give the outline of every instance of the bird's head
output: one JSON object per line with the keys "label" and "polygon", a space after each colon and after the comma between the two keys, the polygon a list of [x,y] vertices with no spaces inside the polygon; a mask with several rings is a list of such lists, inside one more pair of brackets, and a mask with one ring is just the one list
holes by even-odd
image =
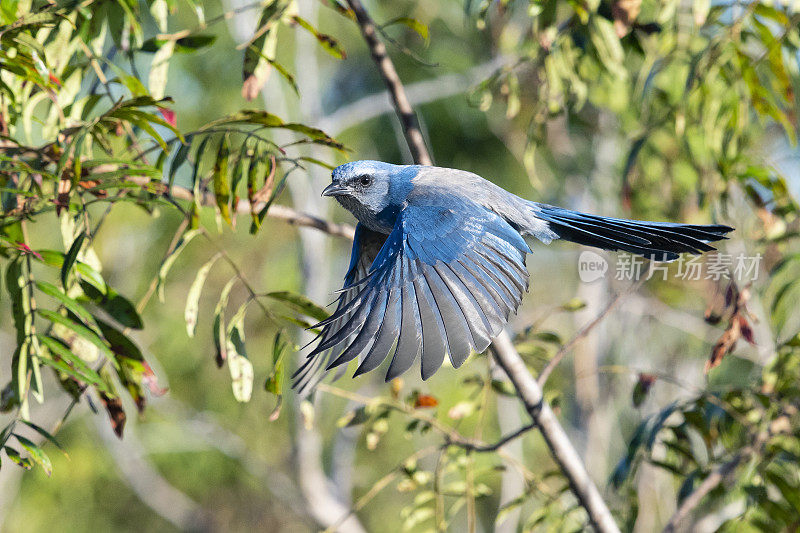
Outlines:
{"label": "bird's head", "polygon": [[403,203],[411,186],[411,180],[416,173],[416,167],[397,165],[376,161],[365,160],[347,163],[334,169],[332,173],[332,183],[322,191],[322,195],[336,198],[338,202],[356,216],[360,221],[376,231],[385,231],[393,226],[394,220],[391,215],[395,207]]}

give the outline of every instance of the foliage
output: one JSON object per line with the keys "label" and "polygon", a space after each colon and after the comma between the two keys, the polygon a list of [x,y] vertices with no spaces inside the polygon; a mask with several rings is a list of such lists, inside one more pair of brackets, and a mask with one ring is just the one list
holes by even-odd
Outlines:
{"label": "foliage", "polygon": [[[155,376],[128,332],[145,326],[139,314],[150,294],[136,306],[106,282],[92,243],[109,212],[118,204],[128,201],[153,214],[160,209],[177,210],[185,218],[163,260],[153,287],[163,302],[165,281],[176,259],[195,237],[209,235],[200,222],[200,209],[211,203],[227,226],[235,225],[238,211],[251,212],[251,233],[257,233],[272,202],[282,191],[291,172],[315,161],[291,155],[291,150],[308,143],[344,150],[342,145],[315,127],[288,122],[264,110],[245,110],[219,118],[195,130],[181,133],[165,92],[169,62],[173,52],[195,53],[214,44],[214,38],[200,31],[223,18],[205,21],[202,8],[197,7],[199,30],[165,34],[172,2],[154,1],[146,14],[135,1],[76,7],[72,4],[4,2],[0,35],[2,51],[1,120],[3,156],[0,165],[3,212],[0,239],[5,266],[6,289],[12,301],[17,348],[12,361],[12,376],[2,393],[2,411],[15,410],[20,420],[29,421],[29,399],[45,400],[41,366],[51,367],[63,388],[77,401],[88,389],[96,392],[106,407],[118,434],[122,435],[126,417],[119,401],[120,390],[127,390],[140,412],[146,407],[146,388],[158,394]],[[257,295],[248,285],[250,296],[227,322],[224,315],[230,291],[237,282],[247,284],[233,264],[235,274],[218,300],[214,331],[219,365],[228,360],[236,398],[247,402],[254,377],[244,347],[244,318],[249,303],[263,299],[287,302],[297,309],[302,296]],[[38,248],[28,237],[27,225],[39,221],[61,229],[65,253]],[[153,54],[147,89],[133,68],[136,57]],[[290,8],[290,3],[273,2],[263,8],[262,20],[272,20]],[[274,128],[295,132],[298,138],[283,147],[269,138]],[[196,301],[213,262],[201,270],[188,302]],[[197,310],[187,309],[188,332],[193,335]],[[22,466],[31,466],[7,445],[8,456]],[[243,64],[245,78],[253,73],[248,50]],[[160,33],[147,39],[145,30],[152,22]],[[43,465],[38,448],[30,448],[33,460]],[[339,50],[332,40],[325,41],[326,49]],[[269,320],[274,315],[259,301]]]}
{"label": "foliage", "polygon": [[[494,414],[516,396],[510,384],[492,372],[488,356],[477,355],[447,381],[395,381],[384,388],[352,393],[349,383],[322,384],[315,404],[283,401],[296,347],[292,331],[327,317],[325,308],[272,277],[260,289],[251,266],[230,251],[241,237],[245,258],[257,241],[271,260],[294,260],[275,232],[265,231],[267,213],[285,190],[294,181],[349,154],[342,143],[312,124],[252,104],[274,70],[287,100],[304,94],[302,62],[288,60],[286,51],[302,34],[313,40],[344,89],[382,87],[368,75],[370,60],[356,39],[352,11],[336,0],[323,1],[320,21],[303,12],[294,0],[267,0],[206,17],[207,4],[172,0],[96,2],[25,2],[3,2],[0,12],[0,258],[15,350],[5,371],[0,407],[10,417],[0,433],[4,462],[51,473],[53,465],[46,451],[75,404],[85,398],[106,411],[115,432],[122,437],[133,404],[141,415],[151,398],[165,392],[159,367],[170,358],[164,345],[149,353],[138,339],[182,336],[205,338],[236,402],[269,403],[240,429],[270,425],[270,469],[291,468],[278,450],[303,423],[331,435],[357,435],[357,479],[352,510],[378,528],[396,530],[399,522],[370,514],[371,505],[396,509],[405,530],[490,528],[518,516],[523,530],[581,530],[587,517],[571,496],[567,480],[544,459],[532,425],[503,433]],[[508,188],[526,191],[525,174],[549,202],[587,191],[606,209],[643,217],[732,222],[749,252],[763,254],[770,279],[743,286],[726,282],[714,287],[649,281],[647,298],[696,311],[699,290],[722,295],[705,315],[717,342],[675,344],[680,359],[708,359],[701,386],[683,386],[684,377],[616,358],[617,371],[639,379],[613,382],[603,394],[627,443],[622,451],[609,446],[607,460],[615,464],[607,492],[622,526],[632,531],[647,496],[638,485],[653,469],[670,474],[678,507],[710,480],[718,479],[694,512],[721,517],[718,527],[783,530],[796,527],[800,498],[798,394],[800,326],[795,308],[799,277],[797,183],[774,162],[771,146],[797,143],[799,12],[781,4],[619,0],[581,2],[468,0],[456,10],[445,6],[428,14],[414,2],[375,6],[381,37],[389,43],[404,81],[436,74],[435,61],[466,65],[500,57],[502,66],[470,90],[469,102],[484,114],[477,118],[451,100],[424,108],[439,163],[456,167],[464,160]],[[533,370],[572,348],[570,328],[583,320],[588,302],[572,293],[571,273],[551,271],[553,299],[535,303],[537,316],[521,315],[515,345]],[[149,239],[129,269],[138,272],[148,289],[139,300],[131,297],[136,287],[117,281],[96,244],[110,217],[128,207],[149,215],[156,225],[173,224],[171,243]],[[198,69],[213,57],[236,58],[235,102],[228,108],[207,104],[199,126],[185,129],[179,91],[167,83],[184,58]],[[348,143],[386,159],[396,156],[390,122],[380,118],[349,132]],[[556,371],[546,390],[546,400],[577,427],[584,423],[569,375]],[[179,329],[173,321],[150,320],[145,308],[153,294],[174,311],[167,290],[186,281]],[[218,27],[240,12],[257,22],[252,36],[236,48],[219,38]],[[57,382],[71,402],[50,433],[35,423],[38,403],[55,401]],[[502,481],[511,474],[522,477],[522,493],[500,504]],[[653,343],[641,360],[674,363],[669,344]],[[205,393],[186,370],[178,373],[192,402]],[[608,182],[593,178],[604,157],[612,160]],[[615,139],[621,155],[600,153],[601,140]],[[525,441],[523,462],[505,450],[518,439]],[[662,401],[672,380],[683,388],[679,398]],[[202,323],[203,296],[212,297],[209,324]],[[287,423],[280,409],[291,409],[298,422]],[[165,459],[160,470],[187,470]],[[245,214],[249,236],[236,234]],[[198,491],[214,484],[186,483]],[[159,257],[153,270],[145,255]]]}

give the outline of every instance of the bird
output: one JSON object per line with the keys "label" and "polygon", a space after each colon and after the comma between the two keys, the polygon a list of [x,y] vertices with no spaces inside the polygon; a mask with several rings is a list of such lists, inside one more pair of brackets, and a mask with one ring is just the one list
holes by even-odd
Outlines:
{"label": "bird", "polygon": [[559,239],[608,250],[620,250],[658,261],[674,261],[682,253],[699,254],[715,249],[708,243],[724,239],[734,228],[724,225],[701,225],[631,220],[598,216],[526,200],[473,173],[462,170],[431,166],[391,164],[379,161],[361,160],[344,164],[332,170],[332,180],[321,196],[334,198],[358,220],[348,269],[332,315],[311,327],[319,330],[316,345],[293,375],[293,386],[301,395],[311,392],[329,369],[340,367],[361,356],[354,377],[376,369],[392,353],[385,379],[389,381],[408,371],[419,358],[421,377],[425,381],[439,369],[447,355],[454,369],[460,367],[472,352],[482,353],[503,329],[512,313],[516,312],[530,284],[525,258],[532,251],[524,237],[531,236],[546,244]]}

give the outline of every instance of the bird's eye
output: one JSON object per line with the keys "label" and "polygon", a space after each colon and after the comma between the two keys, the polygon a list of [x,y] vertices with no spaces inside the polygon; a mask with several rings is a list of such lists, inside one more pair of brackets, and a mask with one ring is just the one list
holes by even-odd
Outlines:
{"label": "bird's eye", "polygon": [[358,178],[358,183],[363,187],[369,187],[372,183],[372,177],[368,175],[363,175]]}

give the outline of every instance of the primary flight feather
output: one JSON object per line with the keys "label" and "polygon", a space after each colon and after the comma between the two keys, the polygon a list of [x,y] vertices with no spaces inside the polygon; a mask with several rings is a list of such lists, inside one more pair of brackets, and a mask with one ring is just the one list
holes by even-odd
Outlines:
{"label": "primary flight feather", "polygon": [[453,367],[459,367],[473,351],[481,353],[502,330],[511,314],[518,308],[529,283],[524,257],[531,251],[523,237],[528,234],[546,243],[561,238],[585,245],[634,253],[658,261],[672,261],[685,252],[697,254],[714,249],[707,243],[720,240],[733,229],[723,225],[695,225],[640,221],[601,217],[525,200],[470,172],[439,167],[394,165],[377,161],[355,161],[335,168],[331,183],[321,194],[333,197],[358,219],[350,263],[334,314],[314,327],[322,327],[318,343],[294,376],[294,386],[302,393],[312,389],[326,371],[361,357],[355,376],[375,369],[393,352],[386,376],[387,381],[407,371],[419,357],[423,380],[433,375],[448,354]]}

